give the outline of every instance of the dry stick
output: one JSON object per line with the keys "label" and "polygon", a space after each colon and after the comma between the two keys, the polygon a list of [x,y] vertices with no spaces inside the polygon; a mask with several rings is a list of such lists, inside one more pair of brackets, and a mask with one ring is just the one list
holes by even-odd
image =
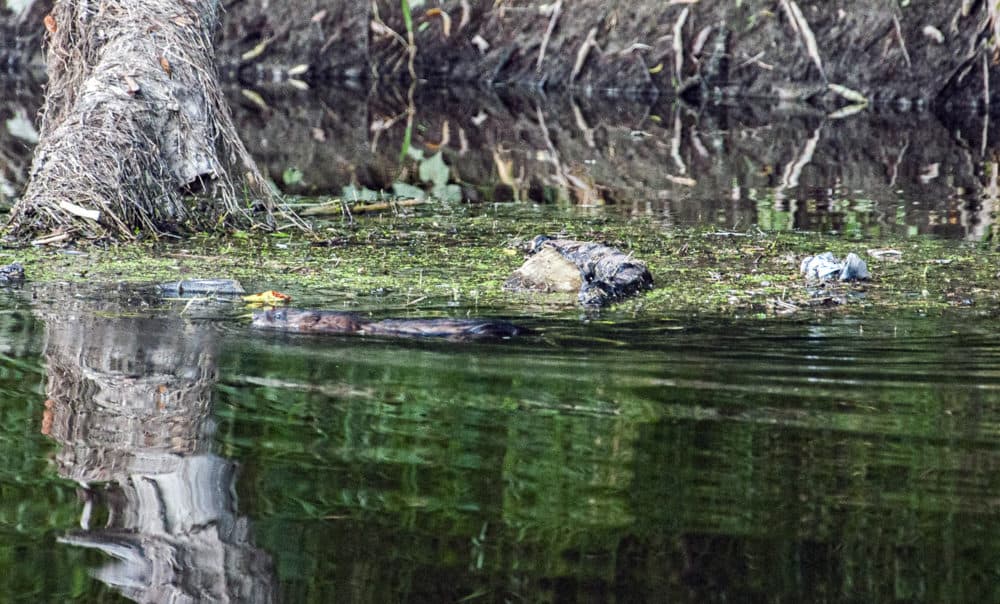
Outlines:
{"label": "dry stick", "polygon": [[894,187],[898,178],[899,168],[904,158],[906,152],[910,143],[908,136],[906,141],[900,151],[890,171],[890,177],[891,175],[889,186]]}
{"label": "dry stick", "polygon": [[97,210],[90,210],[62,199],[58,204],[60,208],[74,215],[92,220],[96,222],[100,221],[101,212]]}
{"label": "dry stick", "polygon": [[908,69],[912,67],[911,61],[903,36],[900,23],[896,15],[893,13],[892,18],[896,35],[898,40]]}
{"label": "dry stick", "polygon": [[678,84],[680,84],[682,72],[684,55],[683,50],[682,30],[689,13],[689,8],[685,7],[681,12],[673,28],[673,43],[672,43],[675,59],[675,77]]}
{"label": "dry stick", "polygon": [[680,153],[681,146],[682,124],[680,112],[680,107],[675,108],[674,123],[674,131],[670,143],[670,151],[671,157],[677,166],[679,173],[683,175],[687,173],[687,168]]}
{"label": "dry stick", "polygon": [[793,28],[802,39],[806,47],[808,54],[818,69],[824,81],[828,80],[827,79],[820,55],[815,37],[810,27],[803,14],[794,0],[782,0],[782,6],[792,22]]}
{"label": "dry stick", "polygon": [[989,85],[988,52],[984,46],[983,53],[983,68],[984,90],[983,92],[985,108],[983,121],[983,125],[981,149],[981,155],[986,156],[988,137],[990,97]]}
{"label": "dry stick", "polygon": [[571,98],[570,102],[577,128],[582,132],[585,142],[589,148],[596,148],[596,143],[594,137],[594,129],[588,125],[577,103]]}
{"label": "dry stick", "polygon": [[801,152],[793,161],[789,163],[783,174],[780,190],[798,187],[801,172],[805,166],[811,163],[816,149],[820,140],[822,129],[822,123],[814,132],[812,137],[806,142]]}
{"label": "dry stick", "polygon": [[596,37],[598,29],[596,26],[590,29],[584,42],[578,51],[576,59],[570,78],[570,82],[573,82],[581,70],[592,47],[596,46]]}
{"label": "dry stick", "polygon": [[984,89],[984,93],[983,98],[985,106],[988,109],[990,105],[989,76],[988,55],[984,48],[983,59],[983,67]]}
{"label": "dry stick", "polygon": [[557,22],[558,18],[561,13],[563,0],[558,0],[552,7],[552,13],[545,33],[541,43],[539,54],[536,64],[536,71],[540,72],[548,44]]}
{"label": "dry stick", "polygon": [[460,0],[461,8],[462,12],[458,28],[460,30],[470,23],[471,8],[468,0]]}
{"label": "dry stick", "polygon": [[565,172],[560,161],[558,152],[551,140],[544,117],[540,105],[536,104],[536,112],[538,123],[543,135],[550,157],[550,161],[556,169],[557,180],[561,187],[568,188],[569,184],[568,180],[565,175]]}
{"label": "dry stick", "polygon": [[349,215],[354,214],[370,213],[392,209],[395,207],[411,207],[429,203],[425,200],[417,199],[406,199],[404,200],[397,200],[390,202],[376,202],[357,205],[352,208],[343,200],[333,202],[309,208],[302,211],[302,216],[327,216],[345,213]]}

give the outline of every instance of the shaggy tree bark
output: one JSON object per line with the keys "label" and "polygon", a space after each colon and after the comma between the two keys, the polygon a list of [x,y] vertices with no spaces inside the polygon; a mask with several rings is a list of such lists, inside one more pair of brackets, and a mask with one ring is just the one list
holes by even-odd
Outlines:
{"label": "shaggy tree bark", "polygon": [[[15,236],[55,232],[55,237],[132,237],[139,233],[158,233],[185,229],[195,222],[252,221],[251,213],[244,201],[244,184],[261,195],[270,221],[271,197],[261,176],[238,137],[217,82],[212,39],[219,22],[219,0],[61,0],[44,20],[49,33],[47,96],[29,184],[22,200],[14,207],[10,227]],[[204,188],[221,196],[221,205],[194,209],[185,204],[182,193]]]}

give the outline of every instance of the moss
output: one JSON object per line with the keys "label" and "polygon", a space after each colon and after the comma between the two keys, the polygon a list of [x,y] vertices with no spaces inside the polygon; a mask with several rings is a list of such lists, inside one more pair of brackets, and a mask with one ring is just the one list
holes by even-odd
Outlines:
{"label": "moss", "polygon": [[[48,249],[0,250],[0,261],[21,260],[28,268],[29,278],[36,281],[152,282],[201,277],[233,277],[254,289],[282,289],[304,304],[417,308],[484,306],[519,312],[578,312],[570,295],[511,294],[502,290],[502,282],[524,259],[516,247],[540,232],[601,241],[629,250],[651,267],[657,288],[614,309],[629,314],[661,315],[699,313],[747,316],[792,313],[938,312],[959,308],[991,313],[1000,308],[1000,283],[996,276],[1000,253],[986,245],[924,237],[832,236],[786,232],[717,233],[706,228],[664,228],[653,220],[617,219],[608,215],[582,218],[563,209],[513,205],[500,208],[438,207],[432,214],[367,216],[354,223],[323,224],[313,236],[285,232],[275,235],[201,236],[175,243],[145,243],[84,249],[84,256]],[[875,279],[867,284],[816,286],[805,283],[797,273],[802,256],[828,250],[840,256],[852,251],[866,258]],[[867,257],[867,248],[894,248],[904,253],[900,263]]]}

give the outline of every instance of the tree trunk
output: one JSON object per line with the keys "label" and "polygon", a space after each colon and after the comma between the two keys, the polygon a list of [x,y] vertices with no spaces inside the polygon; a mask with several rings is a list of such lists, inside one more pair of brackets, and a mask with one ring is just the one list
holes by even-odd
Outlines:
{"label": "tree trunk", "polygon": [[[12,213],[11,232],[20,236],[55,230],[64,236],[132,238],[137,233],[163,233],[221,221],[250,223],[254,218],[243,199],[245,184],[262,195],[270,221],[271,197],[255,165],[237,135],[216,78],[212,40],[218,25],[220,2],[177,0],[70,0],[58,2],[44,23],[49,32],[48,89],[29,186]],[[181,193],[203,190],[219,194],[221,205],[194,209],[185,203]]]}

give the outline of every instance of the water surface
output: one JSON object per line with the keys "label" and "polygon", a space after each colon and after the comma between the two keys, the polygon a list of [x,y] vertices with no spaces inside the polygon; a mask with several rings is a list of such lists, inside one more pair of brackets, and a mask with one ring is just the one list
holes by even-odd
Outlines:
{"label": "water surface", "polygon": [[254,332],[227,310],[214,319],[182,317],[170,306],[121,317],[119,301],[70,290],[63,298],[27,308],[18,292],[6,298],[0,364],[0,445],[6,449],[0,496],[4,592],[36,601],[135,599],[155,602],[180,594],[205,599],[300,602],[585,601],[994,601],[997,597],[997,493],[1000,488],[1000,373],[994,323],[920,318],[860,322],[850,319],[726,321],[720,319],[590,322],[571,315],[526,321],[539,335],[505,342],[463,343],[343,337],[324,338]]}

